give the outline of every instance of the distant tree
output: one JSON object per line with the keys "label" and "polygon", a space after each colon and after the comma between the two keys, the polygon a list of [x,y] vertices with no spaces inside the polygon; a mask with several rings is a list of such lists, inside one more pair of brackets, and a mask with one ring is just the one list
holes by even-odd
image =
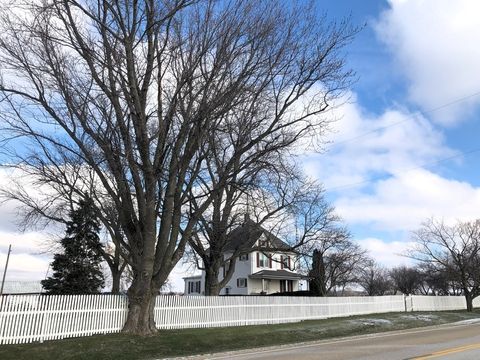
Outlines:
{"label": "distant tree", "polygon": [[390,271],[390,276],[392,280],[395,291],[399,291],[404,294],[407,295],[415,294],[418,290],[422,281],[420,272],[416,269],[411,267],[403,266],[398,267],[394,268]]}
{"label": "distant tree", "polygon": [[480,220],[469,222],[459,222],[452,226],[447,225],[442,221],[437,221],[433,219],[428,219],[414,234],[414,238],[416,242],[416,246],[410,251],[410,256],[417,260],[430,265],[439,271],[445,272],[451,280],[454,287],[457,283],[466,299],[467,307],[467,311],[473,311],[473,299],[480,295]]}
{"label": "distant tree", "polygon": [[47,294],[95,294],[99,292],[104,283],[104,278],[100,265],[102,258],[99,254],[98,248],[102,246],[98,235],[99,227],[99,223],[94,209],[92,200],[88,198],[85,200],[81,200],[78,208],[74,210],[70,213],[70,220],[67,224],[66,236],[60,241],[65,253],[54,255],[54,260],[51,265],[53,270],[53,275],[42,281],[43,288],[45,289]]}
{"label": "distant tree", "polygon": [[419,290],[423,295],[436,295],[440,296],[457,295],[461,295],[461,288],[459,283],[454,278],[450,272],[442,268],[429,263],[419,263],[417,268],[421,275],[421,282]]}
{"label": "distant tree", "polygon": [[384,295],[393,289],[393,285],[388,273],[387,269],[379,265],[373,260],[369,259],[365,264],[359,271],[357,277],[357,281],[360,286],[366,291],[367,295],[372,296],[379,296]]}

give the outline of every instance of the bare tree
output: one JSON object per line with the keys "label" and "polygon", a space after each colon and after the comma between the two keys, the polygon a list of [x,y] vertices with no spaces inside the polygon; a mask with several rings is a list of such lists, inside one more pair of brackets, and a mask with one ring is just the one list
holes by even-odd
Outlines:
{"label": "bare tree", "polygon": [[421,274],[421,282],[419,290],[423,295],[436,295],[440,296],[457,295],[461,295],[461,288],[450,272],[431,263],[419,263],[417,267],[418,272]]}
{"label": "bare tree", "polygon": [[295,235],[297,239],[293,242],[301,245],[298,249],[305,263],[304,267],[309,269],[310,285],[310,290],[314,295],[324,296],[335,291],[339,288],[344,288],[347,284],[355,282],[356,275],[358,268],[365,258],[365,251],[357,244],[352,241],[350,232],[342,225],[341,220],[335,213],[333,207],[325,200],[323,191],[319,190],[311,192],[304,202],[299,202],[296,211]]}
{"label": "bare tree", "polygon": [[310,281],[310,290],[312,294],[319,296],[325,296],[336,292],[337,288],[343,289],[348,283],[355,283],[358,267],[363,260],[366,252],[356,244],[351,241],[348,234],[341,231],[337,233],[330,233],[327,238],[323,239],[321,244],[314,249],[312,255],[311,269],[309,273]]}
{"label": "bare tree", "polygon": [[372,259],[368,259],[362,267],[359,270],[357,277],[357,283],[366,291],[367,295],[372,296],[381,296],[386,294],[392,291],[393,285],[389,275],[387,269],[383,267],[378,264]]}
{"label": "bare tree", "polygon": [[[0,19],[0,65],[3,76],[0,86],[3,145],[10,145],[10,163],[25,169],[40,162],[48,166],[61,167],[63,157],[78,159],[93,172],[105,195],[118,212],[117,221],[123,237],[116,238],[134,275],[128,294],[129,310],[123,332],[147,335],[156,331],[153,314],[154,298],[177,262],[182,258],[186,244],[201,216],[230,177],[224,175],[217,187],[205,192],[194,208],[189,200],[192,190],[203,185],[199,177],[211,148],[207,139],[235,113],[256,114],[245,119],[256,119],[257,133],[237,153],[242,154],[291,135],[291,129],[303,129],[294,133],[297,137],[317,134],[318,115],[328,108],[329,102],[349,85],[351,74],[345,70],[341,51],[356,32],[347,22],[329,25],[312,11],[302,5],[284,6],[281,2],[243,1],[228,2],[177,0],[127,2],[119,0],[77,2],[73,0],[40,2],[25,0],[20,12],[16,7],[3,9]],[[224,173],[232,174],[231,168],[242,158],[233,157]],[[18,152],[20,143],[26,145]]]}
{"label": "bare tree", "polygon": [[417,245],[410,252],[411,257],[424,263],[429,264],[439,270],[447,273],[454,281],[458,283],[466,300],[467,307],[467,311],[473,311],[473,299],[480,295],[480,221],[464,222],[459,222],[452,226],[447,225],[442,221],[438,221],[433,219],[429,219],[423,223],[419,230],[414,233],[414,239]]}
{"label": "bare tree", "polygon": [[[190,243],[196,254],[201,260],[196,267],[205,271],[205,295],[218,295],[220,291],[230,280],[235,270],[236,261],[239,256],[252,250],[251,239],[246,238],[239,242],[232,248],[232,235],[235,229],[249,221],[255,223],[254,227],[259,227],[268,222],[274,228],[285,218],[289,208],[301,197],[302,184],[294,175],[276,168],[276,172],[268,171],[267,166],[258,163],[254,173],[240,174],[235,182],[228,185],[214,198],[209,209],[203,213]],[[227,269],[221,277],[219,277],[221,268]],[[270,253],[265,254],[271,258]],[[212,178],[213,183],[217,180]]]}
{"label": "bare tree", "polygon": [[406,295],[415,294],[418,290],[422,280],[420,272],[416,269],[412,267],[403,266],[399,266],[394,268],[390,271],[390,276],[392,280],[395,292],[399,291]]}

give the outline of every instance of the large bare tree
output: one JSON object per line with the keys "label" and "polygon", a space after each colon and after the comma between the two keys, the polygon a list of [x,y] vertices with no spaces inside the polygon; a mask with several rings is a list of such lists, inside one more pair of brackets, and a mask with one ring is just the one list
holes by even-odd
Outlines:
{"label": "large bare tree", "polygon": [[442,221],[433,219],[429,219],[423,223],[421,227],[415,232],[413,236],[416,243],[415,247],[410,251],[409,255],[413,258],[434,267],[439,271],[447,273],[449,278],[459,285],[466,300],[467,307],[467,311],[473,311],[473,299],[480,295],[480,220],[468,222],[458,222],[454,225],[447,225]]}
{"label": "large bare tree", "polygon": [[[342,50],[356,32],[346,22],[328,25],[312,11],[301,5],[288,6],[272,1],[241,1],[145,0],[134,2],[119,0],[94,1],[56,0],[25,0],[3,10],[0,17],[0,66],[3,76],[0,84],[3,145],[10,148],[10,163],[23,168],[37,164],[39,159],[48,166],[63,166],[57,162],[65,157],[80,160],[82,164],[92,170],[106,197],[118,213],[117,220],[122,237],[116,238],[133,273],[133,281],[128,291],[129,311],[123,331],[138,334],[150,334],[156,331],[153,313],[155,297],[174,266],[182,258],[187,240],[191,238],[200,217],[231,176],[222,176],[220,182],[208,192],[201,192],[194,208],[189,200],[194,189],[203,187],[198,175],[205,169],[205,161],[210,151],[209,136],[236,114],[245,114],[245,121],[256,120],[257,132],[237,153],[241,154],[291,135],[291,129],[304,129],[296,135],[316,134],[318,117],[349,83],[351,74],[344,69]],[[225,169],[225,174],[232,174],[231,169],[240,158],[236,155]]]}

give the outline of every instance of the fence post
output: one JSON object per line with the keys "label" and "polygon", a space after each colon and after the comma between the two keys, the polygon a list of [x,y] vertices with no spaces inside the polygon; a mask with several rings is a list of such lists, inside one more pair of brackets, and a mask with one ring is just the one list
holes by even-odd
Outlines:
{"label": "fence post", "polygon": [[404,294],[405,311],[406,312],[412,312],[413,310],[413,295],[406,295]]}
{"label": "fence post", "polygon": [[46,321],[46,317],[48,316],[47,311],[47,307],[49,296],[47,295],[40,298],[44,300],[45,301],[41,301],[41,307],[40,305],[41,313],[41,323],[40,332],[39,343],[43,343],[45,339],[45,332],[44,334],[45,329],[45,325]]}

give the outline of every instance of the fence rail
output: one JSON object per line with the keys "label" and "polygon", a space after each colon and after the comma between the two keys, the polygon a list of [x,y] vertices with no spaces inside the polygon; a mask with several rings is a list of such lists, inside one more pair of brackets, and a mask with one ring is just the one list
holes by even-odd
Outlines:
{"label": "fence rail", "polygon": [[[407,297],[400,296],[358,297],[250,297],[246,296],[220,297],[157,296],[154,310],[155,320],[158,328],[167,329],[237,326],[260,324],[271,324],[365,314],[408,311],[432,311],[466,309],[464,297],[411,296]],[[15,344],[119,332],[125,323],[128,309],[128,302],[126,296],[116,295],[66,295],[62,296],[28,295],[0,296],[0,344]],[[480,299],[476,300],[474,305],[480,306]]]}

